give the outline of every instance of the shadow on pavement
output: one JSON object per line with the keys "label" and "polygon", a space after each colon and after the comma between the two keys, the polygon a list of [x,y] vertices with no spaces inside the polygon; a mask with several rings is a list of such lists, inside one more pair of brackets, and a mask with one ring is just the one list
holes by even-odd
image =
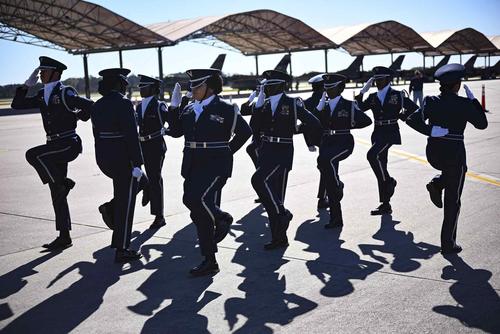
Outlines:
{"label": "shadow on pavement", "polygon": [[389,264],[389,262],[384,256],[375,254],[377,253],[391,254],[393,259],[390,265],[391,269],[397,272],[402,272],[407,273],[418,269],[422,265],[416,260],[424,260],[429,259],[434,255],[439,252],[440,247],[423,242],[415,243],[413,233],[399,230],[396,229],[396,225],[400,223],[400,221],[393,220],[391,215],[383,215],[381,218],[381,224],[379,230],[373,235],[373,239],[382,241],[383,245],[371,244],[360,244],[359,247],[362,253],[369,256],[380,263]]}
{"label": "shadow on pavement", "polygon": [[320,212],[320,216],[319,220],[308,220],[302,223],[297,231],[295,239],[308,245],[305,251],[318,254],[318,259],[307,261],[306,265],[310,273],[319,279],[324,285],[320,292],[323,295],[327,297],[342,297],[354,292],[354,287],[350,280],[356,279],[359,280],[364,280],[371,274],[381,269],[383,266],[375,262],[361,260],[357,253],[341,246],[345,242],[339,238],[343,229],[339,228],[329,230],[325,230],[321,222],[329,221],[322,216],[329,214]]}
{"label": "shadow on pavement", "polygon": [[[49,288],[74,270],[79,272],[81,278],[66,289],[53,295],[27,311],[11,322],[3,329],[1,333],[67,333],[74,329],[99,309],[107,289],[119,281],[121,276],[134,272],[143,268],[142,263],[138,261],[129,265],[128,269],[123,269],[121,265],[114,264],[114,251],[107,246],[93,253],[95,262],[82,261],[72,265],[58,274],[45,288]],[[138,233],[134,232],[135,237],[134,244],[141,244],[152,236],[147,233],[138,235]],[[55,255],[54,253],[49,253],[37,259],[46,260]]]}
{"label": "shadow on pavement", "polygon": [[[238,230],[243,233],[235,240],[241,243],[231,262],[239,264],[244,267],[243,271],[237,275],[245,279],[237,288],[246,295],[241,298],[234,297],[227,299],[224,306],[225,312],[225,318],[229,324],[229,328],[236,333],[271,333],[274,331],[266,324],[274,324],[285,325],[293,321],[297,317],[311,311],[317,307],[316,303],[294,293],[286,293],[286,277],[278,272],[281,266],[289,261],[282,258],[284,249],[264,252],[263,246],[270,238],[268,229],[266,225],[267,218],[261,215],[263,211],[261,206],[257,206],[233,226],[233,230]],[[244,323],[240,324],[239,318],[245,318]]]}
{"label": "shadow on pavement", "polygon": [[444,266],[441,278],[447,280],[456,280],[449,288],[451,296],[455,299],[454,305],[441,305],[433,307],[434,312],[459,320],[462,325],[472,328],[476,328],[491,333],[500,333],[500,298],[496,290],[490,285],[489,280],[493,274],[490,271],[482,269],[474,269],[470,266],[457,254],[444,256],[451,264],[445,267]]}

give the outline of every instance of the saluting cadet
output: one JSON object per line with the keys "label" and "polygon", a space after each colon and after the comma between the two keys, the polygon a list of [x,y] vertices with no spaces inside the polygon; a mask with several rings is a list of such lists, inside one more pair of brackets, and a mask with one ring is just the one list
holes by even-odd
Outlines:
{"label": "saluting cadet", "polygon": [[[388,156],[388,152],[391,146],[401,144],[401,138],[398,123],[398,119],[404,119],[419,107],[405,96],[405,92],[393,89],[390,84],[394,75],[394,71],[386,67],[378,66],[373,69],[374,76],[370,78],[360,92],[355,98],[361,110],[364,111],[371,109],[374,117],[374,130],[371,137],[372,146],[367,153],[367,158],[378,182],[379,198],[381,204],[375,209],[371,211],[371,215],[380,215],[392,213],[392,209],[390,204],[390,200],[394,193],[397,183],[395,179],[391,177],[387,169]],[[367,92],[372,85],[374,80],[378,91],[369,95],[367,99],[363,101],[363,94]]]}
{"label": "saluting cadet", "polygon": [[465,74],[465,66],[458,64],[448,64],[438,69],[435,73],[435,78],[440,81],[440,95],[426,97],[421,108],[407,119],[407,124],[416,130],[428,136],[428,141],[426,151],[427,159],[434,168],[442,171],[427,186],[432,202],[439,208],[443,207],[442,193],[444,189],[444,217],[441,232],[441,250],[442,254],[459,253],[462,249],[456,242],[456,235],[458,219],[461,205],[461,196],[464,184],[467,167],[463,133],[468,122],[478,129],[486,129],[488,124],[485,112],[468,87],[464,85],[467,98],[456,95],[460,89],[461,81]]}
{"label": "saluting cadet", "polygon": [[[323,75],[326,73],[322,73],[312,77],[307,82],[311,84],[313,93],[308,99],[304,100],[304,104],[307,110],[314,114],[317,106],[324,93],[324,84]],[[327,198],[327,194],[325,182],[323,177],[320,173],[320,179],[317,196],[318,200],[317,209],[324,209],[329,207],[329,203]],[[316,151],[312,138],[306,133],[304,133],[304,138],[309,149],[312,152]]]}
{"label": "saluting cadet", "polygon": [[[341,95],[344,90],[347,78],[339,74],[325,74],[323,77],[325,91],[315,110],[315,114],[320,121],[323,129],[323,135],[321,139],[319,152],[318,163],[321,175],[325,182],[328,195],[330,211],[330,222],[324,228],[334,228],[343,226],[343,222],[341,206],[344,185],[339,176],[339,162],[345,159],[352,154],[354,146],[354,141],[353,137],[350,133],[350,129],[361,128],[368,126],[372,123],[371,119],[358,109],[356,101],[345,100]],[[328,101],[325,100],[328,94]]]}
{"label": "saluting cadet", "polygon": [[222,90],[222,78],[218,69],[193,69],[187,71],[190,81],[194,102],[187,105],[182,111],[179,107],[181,102],[180,85],[176,84],[174,91],[169,113],[169,128],[167,134],[176,137],[184,136],[185,144],[181,173],[185,180],[183,202],[190,211],[192,220],[196,225],[200,250],[205,259],[200,264],[189,271],[194,276],[201,276],[217,273],[219,269],[215,255],[217,251],[217,243],[223,240],[229,231],[233,219],[231,215],[220,210],[216,203],[216,193],[221,191],[227,180],[232,175],[233,155],[246,141],[251,135],[251,129],[240,114],[238,107],[222,100],[218,95]]}
{"label": "saluting cadet", "polygon": [[120,263],[129,262],[141,258],[141,254],[137,251],[129,249],[138,182],[144,176],[141,167],[143,160],[138,135],[134,109],[131,101],[125,97],[126,89],[128,84],[127,77],[131,70],[120,68],[111,68],[98,72],[103,78],[100,84],[100,93],[104,96],[94,104],[91,114],[95,144],[96,161],[101,171],[107,176],[113,180],[113,200],[100,206],[99,210],[103,215],[105,221],[113,230],[111,247],[116,249],[115,262]]}
{"label": "saluting cadet", "polygon": [[145,168],[149,181],[149,187],[144,193],[143,201],[142,205],[146,205],[149,199],[150,205],[150,213],[156,217],[150,227],[152,229],[157,229],[165,225],[164,212],[164,194],[162,173],[162,168],[167,148],[163,137],[166,133],[164,126],[167,116],[167,106],[157,98],[160,92],[161,81],[144,75],[139,75],[140,79],[139,86],[142,99],[141,103],[136,106],[136,115],[139,127],[139,138],[141,145]]}
{"label": "saluting cadet", "polygon": [[268,215],[272,241],[264,245],[265,250],[287,247],[288,241],[286,231],[293,216],[291,212],[284,207],[284,201],[287,177],[292,167],[294,149],[292,135],[298,132],[298,120],[305,124],[309,131],[320,131],[320,124],[318,119],[305,108],[303,102],[300,98],[294,98],[287,96],[284,92],[286,85],[290,78],[288,74],[274,70],[268,70],[263,73],[265,80],[264,87],[260,91],[250,123],[254,134],[262,133],[262,142],[259,151],[258,169],[252,177],[252,184]]}
{"label": "saluting cadet", "polygon": [[[26,159],[36,170],[43,184],[49,184],[55,215],[56,229],[61,234],[55,240],[42,246],[50,250],[58,250],[72,246],[72,242],[70,237],[71,221],[67,199],[67,195],[76,183],[67,176],[68,163],[76,159],[82,151],[82,143],[80,137],[76,134],[77,120],[87,121],[90,117],[90,111],[93,101],[79,96],[73,87],[65,86],[60,82],[61,73],[68,68],[58,60],[43,56],[39,58],[40,66],[35,69],[23,86],[18,87],[11,106],[14,109],[25,109],[40,108],[43,124],[46,134],[46,144],[31,148],[26,153]],[[27,97],[28,88],[33,87],[38,80],[39,71],[41,82],[45,85],[35,96]]]}

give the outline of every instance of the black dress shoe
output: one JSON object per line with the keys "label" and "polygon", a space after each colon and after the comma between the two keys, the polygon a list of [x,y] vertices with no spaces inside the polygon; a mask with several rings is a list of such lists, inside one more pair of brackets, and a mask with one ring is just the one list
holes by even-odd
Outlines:
{"label": "black dress shoe", "polygon": [[215,225],[214,240],[217,243],[221,242],[227,235],[230,231],[230,227],[233,221],[233,217],[228,213],[224,212],[216,219]]}
{"label": "black dress shoe", "polygon": [[388,195],[388,198],[390,198],[394,195],[395,189],[396,185],[397,187],[397,182],[394,178],[390,177],[392,178],[388,181],[387,191]]}
{"label": "black dress shoe", "polygon": [[443,207],[442,196],[442,191],[440,190],[431,182],[426,185],[426,187],[429,193],[430,198],[432,202],[436,207],[441,208]]}
{"label": "black dress shoe", "polygon": [[318,201],[317,208],[318,210],[323,209],[325,209],[329,207],[329,205],[328,201],[324,198],[320,198]]}
{"label": "black dress shoe", "polygon": [[261,203],[261,202],[260,198],[256,198],[255,200],[254,198],[254,203]]}
{"label": "black dress shoe", "polygon": [[115,263],[126,263],[131,262],[137,260],[139,260],[142,256],[138,251],[126,249],[118,249],[120,250],[116,250],[115,257]]}
{"label": "black dress shoe", "polygon": [[191,275],[197,277],[202,276],[211,275],[215,274],[219,272],[219,267],[216,261],[212,261],[204,260],[201,264],[191,269],[190,272]]}
{"label": "black dress shoe", "polygon": [[324,225],[324,228],[327,229],[331,229],[336,228],[343,227],[343,221],[341,220],[330,220],[330,222]]}
{"label": "black dress shoe", "polygon": [[158,229],[166,225],[166,223],[164,218],[162,215],[161,217],[157,216],[154,220],[152,224],[150,225],[149,229]]}
{"label": "black dress shoe", "polygon": [[72,242],[71,238],[69,238],[57,237],[55,240],[50,243],[42,245],[43,248],[45,248],[50,251],[58,250],[62,250],[68,248],[72,246]]}
{"label": "black dress shoe", "polygon": [[462,247],[458,245],[453,246],[455,247],[447,248],[441,248],[441,254],[445,255],[452,254],[457,254],[461,252],[462,251]]}
{"label": "black dress shoe", "polygon": [[381,215],[390,214],[392,213],[392,209],[390,204],[388,203],[382,203],[380,206],[375,209],[371,211],[371,215]]}
{"label": "black dress shoe", "polygon": [[264,249],[267,250],[272,250],[281,248],[285,248],[289,246],[288,239],[283,239],[281,240],[273,240],[270,242],[264,245]]}
{"label": "black dress shoe", "polygon": [[114,230],[114,226],[113,215],[111,211],[112,209],[108,202],[107,203],[100,205],[98,209],[102,216],[102,218],[105,224],[112,230]]}

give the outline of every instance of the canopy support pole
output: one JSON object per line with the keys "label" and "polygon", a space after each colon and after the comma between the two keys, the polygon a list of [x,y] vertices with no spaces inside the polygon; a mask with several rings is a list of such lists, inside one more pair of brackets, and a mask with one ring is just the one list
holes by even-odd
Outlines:
{"label": "canopy support pole", "polygon": [[290,67],[290,71],[289,75],[293,78],[292,71],[292,65],[291,52],[288,52],[288,53],[290,57],[290,61],[289,65]]}
{"label": "canopy support pole", "polygon": [[258,55],[255,55],[255,70],[256,68],[255,72],[256,70],[255,75],[258,76],[259,76],[259,72],[258,59]]}
{"label": "canopy support pole", "polygon": [[391,57],[391,64],[394,62],[393,57],[393,53],[392,52],[390,53]]}
{"label": "canopy support pole", "polygon": [[423,54],[423,68],[425,71],[425,54]]}
{"label": "canopy support pole", "polygon": [[325,71],[327,74],[328,70],[328,49],[324,49],[324,53],[325,65]]}
{"label": "canopy support pole", "polygon": [[160,84],[160,100],[164,101],[164,94],[163,75],[163,71],[162,52],[162,47],[158,47],[158,57],[159,75],[159,80],[163,81]]}
{"label": "canopy support pole", "polygon": [[123,68],[123,63],[122,50],[119,50],[119,62],[120,68]]}
{"label": "canopy support pole", "polygon": [[90,98],[90,86],[89,82],[88,65],[87,55],[85,52],[83,55],[84,77],[85,87],[85,94],[87,98]]}

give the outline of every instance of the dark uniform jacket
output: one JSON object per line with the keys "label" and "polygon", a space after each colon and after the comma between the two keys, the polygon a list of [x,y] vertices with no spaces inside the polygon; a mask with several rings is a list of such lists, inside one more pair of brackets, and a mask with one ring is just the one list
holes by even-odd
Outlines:
{"label": "dark uniform jacket", "polygon": [[142,137],[152,135],[156,137],[143,143],[158,145],[164,151],[166,151],[166,146],[161,132],[164,131],[164,125],[167,119],[167,109],[166,105],[155,97],[153,97],[150,101],[143,116],[142,107],[142,102],[136,106],[136,117],[139,128],[139,136]]}
{"label": "dark uniform jacket", "polygon": [[[362,102],[362,94],[356,96],[356,100],[360,109],[363,111],[372,110],[374,118],[374,130],[372,134],[372,142],[382,142],[392,144],[401,144],[401,138],[397,119],[407,119],[405,118],[419,108],[417,105],[405,96],[404,92],[395,90],[391,87],[387,92],[383,104],[381,104],[376,92],[369,95],[367,99]],[[395,124],[385,125],[378,125],[377,123],[381,121],[388,121],[392,120]]]}
{"label": "dark uniform jacket", "polygon": [[[261,108],[255,108],[250,123],[254,134],[260,133],[265,137],[277,137],[292,140],[292,136],[298,132],[299,128],[299,120],[305,125],[304,129],[309,132],[320,131],[321,127],[318,119],[305,108],[303,101],[299,98],[294,98],[283,94],[279,101],[274,116],[272,113],[271,102],[269,97]],[[259,163],[269,163],[273,164],[277,162],[283,165],[284,168],[291,169],[293,161],[293,143],[287,144],[267,142],[263,140],[260,153]]]}
{"label": "dark uniform jacket", "polygon": [[[70,132],[76,129],[78,119],[86,121],[90,118],[90,111],[93,101],[78,96],[73,87],[65,86],[60,82],[54,86],[50,96],[48,106],[45,102],[44,97],[44,89],[39,90],[35,96],[31,97],[26,97],[28,88],[24,86],[18,87],[14,98],[11,105],[13,109],[28,109],[39,108],[41,113],[44,128],[47,136],[53,136]],[[75,113],[70,110],[81,110]]]}
{"label": "dark uniform jacket", "polygon": [[[450,164],[461,164],[466,165],[465,149],[463,140],[459,140],[463,134],[468,122],[478,129],[485,129],[488,125],[485,113],[477,99],[470,100],[453,93],[445,93],[438,96],[427,96],[424,100],[423,107],[408,117],[406,123],[416,130],[428,136],[428,144],[427,153],[433,153],[440,156],[440,160],[445,160]],[[439,126],[448,129],[449,133],[445,138],[439,138],[431,137],[432,126]]]}
{"label": "dark uniform jacket", "polygon": [[137,126],[133,105],[131,101],[118,92],[111,92],[100,99],[95,103],[92,109],[91,116],[95,141],[96,158],[98,163],[112,164],[118,166],[140,167],[143,163],[143,159],[138,137]]}
{"label": "dark uniform jacket", "polygon": [[320,121],[323,131],[324,132],[318,131],[312,137],[315,145],[320,146],[336,145],[345,146],[342,144],[348,144],[348,146],[354,146],[353,136],[349,133],[341,135],[333,135],[333,136],[325,134],[325,131],[332,130],[349,130],[359,128],[363,128],[373,123],[367,115],[360,111],[355,101],[346,100],[341,96],[332,113],[328,100],[325,102],[325,107],[322,111],[318,111],[315,107],[313,113]]}
{"label": "dark uniform jacket", "polygon": [[[188,178],[193,168],[197,167],[201,169],[206,168],[216,168],[222,177],[230,177],[232,173],[233,163],[233,154],[243,146],[252,133],[250,128],[239,112],[238,107],[230,104],[222,100],[219,96],[215,96],[213,100],[204,108],[197,121],[195,119],[195,114],[192,103],[187,105],[181,112],[180,108],[172,109],[168,114],[169,127],[166,133],[173,137],[179,137],[184,136],[186,143],[182,165],[181,174],[184,178]],[[220,148],[190,148],[188,142],[207,143],[221,142]],[[222,143],[229,142],[227,145]]]}

